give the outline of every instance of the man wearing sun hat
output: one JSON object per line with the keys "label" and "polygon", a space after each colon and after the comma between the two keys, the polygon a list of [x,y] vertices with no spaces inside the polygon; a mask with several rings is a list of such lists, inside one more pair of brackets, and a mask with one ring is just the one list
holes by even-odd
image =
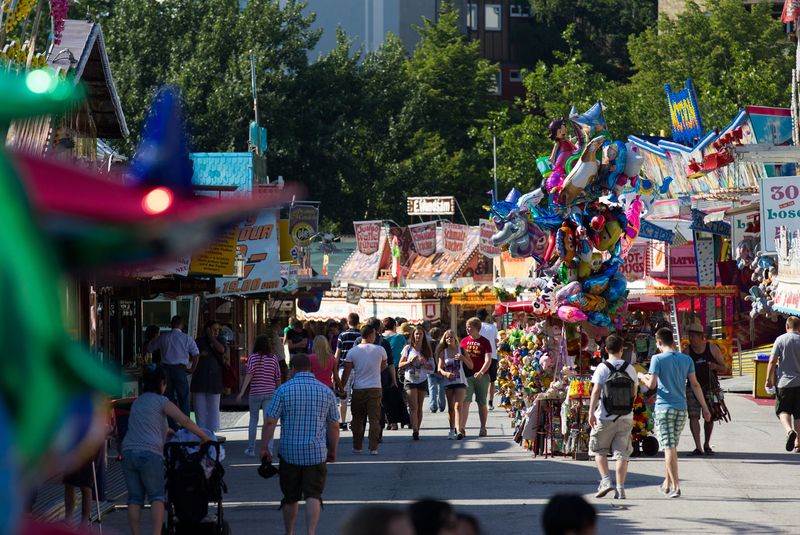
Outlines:
{"label": "man wearing sun hat", "polygon": [[[715,381],[716,374],[726,371],[724,359],[718,346],[706,341],[704,327],[698,320],[694,320],[687,329],[689,341],[687,353],[695,364],[695,373],[697,380],[700,385],[707,405],[711,397],[711,388]],[[686,393],[689,423],[696,447],[691,455],[696,456],[715,454],[710,445],[710,439],[714,425],[714,421],[704,422],[704,431],[705,439],[701,447],[700,436],[700,422],[702,407],[691,391],[691,385],[687,383],[687,389]]]}

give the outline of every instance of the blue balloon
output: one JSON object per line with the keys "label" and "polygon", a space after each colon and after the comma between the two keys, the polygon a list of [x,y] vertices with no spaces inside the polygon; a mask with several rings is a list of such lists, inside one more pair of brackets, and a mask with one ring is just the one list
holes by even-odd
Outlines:
{"label": "blue balloon", "polygon": [[627,282],[624,275],[620,273],[617,273],[610,279],[608,287],[604,294],[604,296],[608,302],[615,302],[623,296],[627,288]]}
{"label": "blue balloon", "polygon": [[604,313],[600,312],[591,312],[587,314],[589,322],[593,325],[600,327],[610,328],[612,326],[612,322],[608,315]]}

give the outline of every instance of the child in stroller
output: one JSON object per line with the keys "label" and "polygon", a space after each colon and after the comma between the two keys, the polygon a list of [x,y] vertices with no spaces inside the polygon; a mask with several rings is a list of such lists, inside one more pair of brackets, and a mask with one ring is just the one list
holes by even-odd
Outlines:
{"label": "child in stroller", "polygon": [[[224,458],[224,437],[217,439],[210,431],[202,429],[212,440],[201,445],[197,437],[185,429],[178,432],[171,441],[165,444],[164,452],[166,475],[166,531],[167,535],[184,534],[228,535],[231,531],[223,515],[223,494],[228,492],[224,480],[224,469],[221,462]],[[217,503],[216,513],[209,514],[209,502]]]}

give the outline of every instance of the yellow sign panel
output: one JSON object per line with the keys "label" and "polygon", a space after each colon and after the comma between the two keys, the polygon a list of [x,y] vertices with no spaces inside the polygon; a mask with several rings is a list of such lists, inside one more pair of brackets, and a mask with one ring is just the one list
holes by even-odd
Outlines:
{"label": "yellow sign panel", "polygon": [[204,250],[192,256],[189,271],[194,274],[198,274],[218,276],[230,276],[234,275],[237,239],[238,226],[234,226],[219,237]]}
{"label": "yellow sign panel", "polygon": [[450,295],[450,303],[454,305],[471,306],[494,306],[498,301],[497,297],[491,292],[486,292],[482,293],[466,293],[468,294],[456,293]]}
{"label": "yellow sign panel", "polygon": [[281,219],[278,221],[279,229],[279,237],[280,259],[281,262],[292,262],[297,260],[291,255],[294,248],[294,244],[290,235],[289,228],[289,219]]}

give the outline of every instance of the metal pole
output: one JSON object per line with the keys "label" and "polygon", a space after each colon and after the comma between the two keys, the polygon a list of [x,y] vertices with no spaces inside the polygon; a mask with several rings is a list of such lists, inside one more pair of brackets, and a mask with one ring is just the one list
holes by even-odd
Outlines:
{"label": "metal pole", "polygon": [[493,135],[493,178],[495,198],[497,198],[498,194],[497,171],[497,164],[496,141],[496,136]]}

